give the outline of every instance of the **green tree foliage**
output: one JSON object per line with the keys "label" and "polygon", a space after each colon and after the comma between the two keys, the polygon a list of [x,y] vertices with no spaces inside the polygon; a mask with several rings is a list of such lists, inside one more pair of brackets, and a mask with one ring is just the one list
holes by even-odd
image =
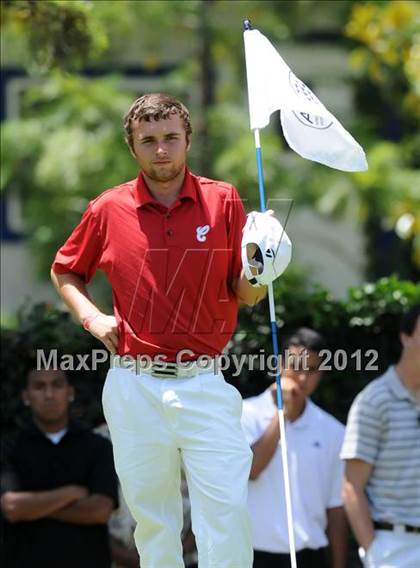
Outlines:
{"label": "green tree foliage", "polygon": [[63,69],[73,69],[79,67],[87,61],[96,57],[107,47],[107,37],[97,18],[92,17],[93,2],[88,2],[81,0],[2,0],[2,25],[11,27],[26,44],[26,66],[33,72],[46,72],[56,68]]}
{"label": "green tree foliage", "polygon": [[368,79],[378,87],[381,97],[394,107],[394,111],[403,122],[403,127],[409,132],[414,132],[420,124],[420,7],[418,3],[403,0],[386,2],[365,2],[355,4],[349,21],[346,27],[346,34],[360,45],[352,51],[351,62],[362,80]]}
{"label": "green tree foliage", "polygon": [[[345,36],[352,38],[356,106],[359,115],[353,124],[346,125],[362,143],[367,152],[369,171],[365,173],[346,174],[303,160],[288,149],[279,134],[278,116],[272,117],[271,126],[262,131],[265,177],[268,196],[292,198],[297,206],[305,204],[315,208],[324,215],[339,218],[357,216],[366,237],[367,276],[372,278],[395,271],[403,277],[416,279],[420,272],[420,196],[419,191],[420,143],[418,117],[420,87],[419,82],[418,46],[419,10],[418,2],[341,2],[339,13],[331,4],[320,2],[314,7],[310,3],[296,2],[291,12],[285,2],[276,9],[272,7],[273,21],[262,28],[280,50],[282,41],[291,37],[304,42],[305,32],[323,29],[321,21],[326,19],[329,31],[341,35],[340,46],[349,46]],[[226,97],[208,111],[215,177],[233,180],[252,205],[257,205],[257,182],[253,143],[248,127],[248,119],[243,87],[245,83],[243,60],[236,58],[237,67],[231,67],[228,81],[220,78],[219,89]],[[390,132],[399,131],[398,142],[393,141]],[[308,25],[307,12],[314,16]]]}
{"label": "green tree foliage", "polygon": [[122,118],[132,99],[128,93],[119,90],[117,78],[90,80],[70,75],[57,75],[55,78],[27,91],[23,100],[22,118],[15,121],[8,121],[2,130],[2,188],[17,189],[21,194],[31,245],[39,260],[40,272],[46,277],[49,273],[49,267],[55,251],[79,220],[89,200],[97,196],[101,191],[133,178],[137,175],[136,165],[123,140]]}
{"label": "green tree foliage", "polygon": [[[346,27],[346,35],[356,43],[350,57],[356,74],[356,99],[362,116],[370,126],[369,173],[355,176],[356,189],[360,198],[359,212],[364,221],[369,240],[371,272],[376,274],[383,259],[376,254],[378,237],[384,229],[393,230],[400,238],[400,246],[393,252],[401,275],[405,269],[398,265],[398,258],[403,258],[407,268],[410,263],[415,269],[410,276],[419,275],[420,271],[420,111],[420,3],[401,0],[386,2],[359,2],[354,5],[350,19]],[[376,141],[382,137],[388,138],[389,142]]]}
{"label": "green tree foliage", "polygon": [[[96,53],[101,67],[137,63],[152,72],[167,61],[175,68],[162,82],[162,89],[170,90],[190,103],[195,130],[191,162],[193,169],[236,184],[250,207],[257,206],[257,183],[253,138],[249,130],[241,24],[247,16],[281,49],[283,41],[309,42],[308,35],[324,31],[336,39],[331,48],[349,46],[344,29],[353,42],[358,116],[353,125],[346,124],[367,150],[370,171],[360,174],[346,174],[306,161],[287,149],[279,133],[278,117],[272,117],[272,125],[262,132],[266,187],[269,197],[293,199],[296,205],[313,206],[326,216],[357,216],[365,232],[371,275],[394,270],[408,278],[417,276],[420,264],[420,247],[417,181],[420,158],[420,137],[414,132],[419,87],[416,70],[418,6],[415,2],[345,2],[301,1],[297,2],[196,0],[180,1],[23,2],[5,2],[3,27],[15,46],[32,42],[25,56],[28,66],[37,61],[36,72],[45,74],[44,86],[30,89],[24,97],[21,120],[6,125],[3,131],[2,187],[24,195],[24,211],[29,235],[40,260],[40,273],[46,276],[52,253],[78,219],[88,199],[114,184],[135,176],[135,167],[122,142],[121,117],[131,100],[116,79],[83,80],[75,76],[61,75],[76,63],[91,64]],[[401,141],[382,141],[381,125],[388,119],[390,103],[398,112],[398,124],[402,124]],[[385,260],[379,254],[384,228],[397,237]],[[44,18],[42,26],[36,18]]]}

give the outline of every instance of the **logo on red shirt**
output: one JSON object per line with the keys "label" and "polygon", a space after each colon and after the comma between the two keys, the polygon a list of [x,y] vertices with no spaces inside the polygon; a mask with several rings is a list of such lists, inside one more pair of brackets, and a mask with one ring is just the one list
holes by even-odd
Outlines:
{"label": "logo on red shirt", "polygon": [[202,226],[198,226],[196,229],[196,231],[197,241],[202,242],[206,241],[206,236],[210,229],[209,225],[206,225]]}

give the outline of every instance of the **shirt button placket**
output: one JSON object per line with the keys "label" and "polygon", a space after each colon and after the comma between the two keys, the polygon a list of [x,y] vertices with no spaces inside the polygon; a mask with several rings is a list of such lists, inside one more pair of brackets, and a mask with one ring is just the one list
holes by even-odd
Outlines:
{"label": "shirt button placket", "polygon": [[168,221],[172,216],[170,212],[167,212],[164,218],[165,234],[168,239],[171,239],[174,233],[173,229],[170,227],[168,227]]}

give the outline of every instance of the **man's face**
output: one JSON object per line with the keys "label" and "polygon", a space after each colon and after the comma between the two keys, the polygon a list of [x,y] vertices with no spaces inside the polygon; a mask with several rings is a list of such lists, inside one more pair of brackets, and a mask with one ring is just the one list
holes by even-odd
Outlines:
{"label": "man's face", "polygon": [[418,318],[417,322],[412,335],[408,335],[404,333],[401,334],[401,340],[403,348],[404,357],[408,359],[413,365],[417,365],[420,369],[420,318]]}
{"label": "man's face", "polygon": [[142,171],[151,179],[158,182],[167,182],[175,178],[185,168],[187,153],[191,144],[186,139],[186,134],[183,122],[178,114],[175,114],[166,119],[136,122],[133,126],[133,137],[134,155]]}
{"label": "man's face", "polygon": [[22,395],[25,404],[29,405],[35,418],[41,423],[47,425],[52,425],[67,419],[69,404],[74,395],[74,390],[68,383],[65,375],[62,371],[46,370],[35,370],[30,372],[27,386]]}
{"label": "man's face", "polygon": [[302,398],[310,397],[317,387],[323,373],[319,369],[321,359],[315,351],[311,351],[302,346],[290,346],[287,351],[289,355],[282,370],[282,378],[284,377],[292,380],[299,385]]}

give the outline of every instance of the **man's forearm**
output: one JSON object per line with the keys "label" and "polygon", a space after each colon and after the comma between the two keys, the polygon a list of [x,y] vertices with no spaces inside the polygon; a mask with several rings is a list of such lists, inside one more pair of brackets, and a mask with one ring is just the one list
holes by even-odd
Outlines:
{"label": "man's forearm", "polygon": [[235,292],[240,302],[249,306],[253,306],[255,305],[264,299],[267,293],[267,286],[255,287],[251,285],[246,277],[242,272],[240,277],[237,282]]}
{"label": "man's forearm", "polygon": [[327,532],[330,549],[332,564],[331,562],[332,568],[345,568],[347,559],[348,537],[347,525],[344,508],[342,507],[336,507],[327,509],[327,521],[328,519]]}
{"label": "man's forearm", "polygon": [[91,300],[85,284],[82,278],[75,273],[59,274],[51,270],[51,279],[58,293],[71,311],[79,321],[86,317],[100,312],[100,311]]}
{"label": "man's forearm", "polygon": [[75,316],[94,337],[102,342],[108,350],[115,354],[118,350],[119,338],[118,324],[115,317],[106,315],[101,312],[90,299],[87,289],[83,280],[80,276],[71,273],[65,274],[57,274],[51,271],[51,278],[58,292]]}
{"label": "man's forearm", "polygon": [[374,537],[374,528],[369,509],[367,497],[364,491],[356,488],[349,483],[345,483],[343,492],[345,505],[345,510],[355,537],[361,547],[366,551]]}
{"label": "man's forearm", "polygon": [[252,446],[253,456],[252,464],[250,474],[250,479],[255,480],[266,467],[271,460],[278,446],[280,436],[278,412],[276,412],[266,430],[259,440]]}
{"label": "man's forearm", "polygon": [[33,521],[50,515],[80,498],[83,494],[83,488],[76,486],[67,486],[49,491],[29,492],[7,492],[2,495],[1,500],[1,507],[4,514],[10,522],[27,521]]}
{"label": "man's forearm", "polygon": [[65,522],[77,524],[103,524],[107,523],[112,512],[113,504],[112,500],[108,497],[100,495],[91,495],[53,513],[48,517]]}

